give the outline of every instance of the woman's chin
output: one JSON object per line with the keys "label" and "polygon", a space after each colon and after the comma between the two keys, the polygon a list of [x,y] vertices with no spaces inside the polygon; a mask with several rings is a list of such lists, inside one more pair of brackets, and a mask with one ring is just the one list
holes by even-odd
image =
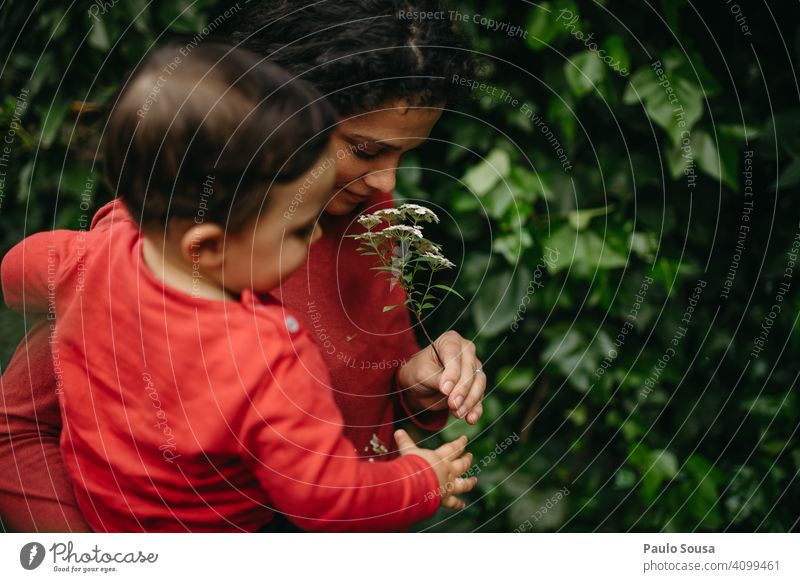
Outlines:
{"label": "woman's chin", "polygon": [[326,206],[325,211],[328,214],[336,216],[340,216],[353,213],[361,203],[354,201],[348,196],[345,194],[340,194],[333,197]]}

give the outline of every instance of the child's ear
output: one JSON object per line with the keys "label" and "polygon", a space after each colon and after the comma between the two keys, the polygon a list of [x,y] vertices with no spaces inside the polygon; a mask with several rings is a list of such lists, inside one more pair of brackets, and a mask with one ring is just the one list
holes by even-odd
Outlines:
{"label": "child's ear", "polygon": [[197,265],[197,269],[211,270],[220,268],[223,264],[223,255],[225,232],[221,226],[213,223],[204,223],[200,224],[194,224],[183,233],[180,243],[181,253],[184,259],[191,265]]}

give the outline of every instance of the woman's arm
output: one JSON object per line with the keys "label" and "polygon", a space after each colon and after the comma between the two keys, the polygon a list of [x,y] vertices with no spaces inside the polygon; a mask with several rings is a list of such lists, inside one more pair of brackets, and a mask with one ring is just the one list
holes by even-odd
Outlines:
{"label": "woman's arm", "polygon": [[2,412],[0,416],[0,488],[0,515],[7,527],[13,531],[57,532],[83,532],[89,529],[77,507],[71,484],[66,473],[59,446],[61,423],[56,387],[48,340],[50,326],[48,321],[42,320],[36,324],[22,341],[0,380]]}

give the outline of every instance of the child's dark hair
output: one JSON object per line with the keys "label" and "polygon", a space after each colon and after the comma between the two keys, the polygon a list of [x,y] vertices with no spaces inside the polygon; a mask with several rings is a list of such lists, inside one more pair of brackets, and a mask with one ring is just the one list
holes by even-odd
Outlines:
{"label": "child's dark hair", "polygon": [[164,228],[169,218],[198,218],[237,230],[258,216],[271,183],[284,183],[300,177],[322,154],[336,120],[335,112],[314,87],[252,53],[220,42],[207,42],[194,47],[174,42],[153,50],[124,85],[109,119],[104,144],[108,178],[142,228]]}
{"label": "child's dark hair", "polygon": [[440,0],[323,0],[316,2],[300,3],[293,0],[260,0],[246,4],[225,32],[237,42],[314,84],[335,106],[341,115],[366,112],[398,99],[404,100],[415,106],[435,106],[444,103],[452,104],[464,98],[468,90],[453,79],[474,78],[476,63],[463,38],[450,19],[450,13]]}

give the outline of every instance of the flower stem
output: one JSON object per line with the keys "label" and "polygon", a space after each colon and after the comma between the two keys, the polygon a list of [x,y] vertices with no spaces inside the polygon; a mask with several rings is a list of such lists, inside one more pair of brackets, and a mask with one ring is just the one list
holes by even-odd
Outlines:
{"label": "flower stem", "polygon": [[437,349],[434,341],[433,341],[423,323],[419,313],[413,309],[412,310],[426,338],[429,342],[441,367],[445,369],[445,365],[442,358]]}

